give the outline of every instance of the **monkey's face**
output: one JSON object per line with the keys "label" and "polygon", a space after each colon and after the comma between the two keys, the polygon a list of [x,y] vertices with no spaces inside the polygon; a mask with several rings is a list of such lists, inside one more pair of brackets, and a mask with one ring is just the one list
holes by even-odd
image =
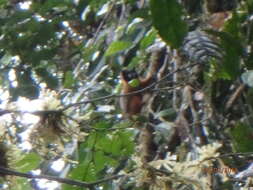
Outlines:
{"label": "monkey's face", "polygon": [[122,80],[123,80],[131,87],[135,88],[140,86],[140,82],[139,77],[137,72],[133,69],[134,70],[123,70],[121,73]]}
{"label": "monkey's face", "polygon": [[128,82],[134,79],[138,79],[139,77],[137,72],[133,69],[134,70],[122,70],[121,74],[124,80]]}

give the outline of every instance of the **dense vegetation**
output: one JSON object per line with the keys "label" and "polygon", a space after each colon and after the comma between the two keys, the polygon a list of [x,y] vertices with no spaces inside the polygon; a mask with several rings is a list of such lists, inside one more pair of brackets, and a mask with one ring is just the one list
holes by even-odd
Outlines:
{"label": "dense vegetation", "polygon": [[[253,185],[245,170],[252,161],[253,143],[252,123],[253,119],[253,29],[252,15],[253,9],[253,1],[249,0],[180,0],[120,0],[41,0],[33,1],[11,0],[0,0],[0,7],[0,134],[0,168],[2,189],[95,189],[114,190],[175,189],[179,190],[194,189],[209,190],[234,189],[247,189]],[[123,68],[134,69],[144,77],[153,61],[163,62],[163,73],[157,73],[157,80],[148,90],[153,92],[148,105],[143,113],[131,120],[123,119],[118,103],[121,88],[120,73]],[[152,131],[145,131],[147,126],[152,126]]]}

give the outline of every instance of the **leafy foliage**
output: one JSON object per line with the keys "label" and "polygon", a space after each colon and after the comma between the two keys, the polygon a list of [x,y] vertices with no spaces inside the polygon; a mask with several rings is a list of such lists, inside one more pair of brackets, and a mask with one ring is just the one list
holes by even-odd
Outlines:
{"label": "leafy foliage", "polygon": [[238,152],[248,152],[252,150],[252,135],[253,133],[251,128],[250,127],[239,123],[239,124],[236,125],[235,128],[232,129],[231,132],[234,140],[235,148]]}
{"label": "leafy foliage", "polygon": [[165,0],[151,0],[150,3],[151,10],[152,14],[153,23],[154,27],[158,30],[160,37],[170,45],[175,48],[179,48],[180,47],[185,36],[187,32],[187,27],[186,23],[182,20],[182,8],[176,0],[167,1]]}
{"label": "leafy foliage", "polygon": [[[58,189],[126,189],[131,190],[154,189],[224,189],[219,181],[225,181],[228,188],[236,188],[236,184],[221,173],[217,175],[206,172],[208,168],[236,168],[249,161],[252,154],[252,108],[253,28],[251,16],[253,9],[252,0],[231,1],[227,0],[215,1],[142,0],[138,1],[130,0],[121,1],[111,0],[76,1],[42,0],[37,1],[1,0],[0,5],[0,153],[2,162],[0,162],[1,183],[9,189],[45,189],[52,184],[50,176],[55,176],[54,180],[59,182]],[[118,106],[119,92],[121,90],[120,73],[123,68],[134,69],[141,75],[149,75],[149,66],[154,62],[160,62],[164,67],[157,73],[153,73],[153,78],[158,80],[149,91],[151,95],[149,104],[140,116],[129,121],[123,118]],[[19,174],[33,171],[49,176],[43,187],[38,180],[34,180],[32,174]],[[137,80],[129,84],[133,87],[140,86]],[[9,168],[17,172],[7,172],[3,169]],[[245,183],[243,188],[248,188],[249,183]],[[20,177],[9,178],[9,174]]]}

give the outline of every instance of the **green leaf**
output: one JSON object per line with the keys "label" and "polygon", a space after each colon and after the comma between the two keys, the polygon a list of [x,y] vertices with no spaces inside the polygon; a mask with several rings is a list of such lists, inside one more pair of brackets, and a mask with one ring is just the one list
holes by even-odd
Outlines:
{"label": "green leaf", "polygon": [[30,182],[25,178],[17,178],[15,181],[15,182],[11,188],[10,190],[25,190],[23,189],[28,190],[33,190],[33,188],[31,186]]}
{"label": "green leaf", "polygon": [[96,142],[96,141],[98,134],[99,133],[92,132],[94,133],[90,133],[88,137],[88,140],[87,138],[85,145],[86,143],[86,147],[91,148],[93,147]]}
{"label": "green leaf", "polygon": [[9,1],[5,0],[1,0],[0,3],[0,7],[5,6],[3,5],[7,5],[5,4]]}
{"label": "green leaf", "polygon": [[110,56],[119,52],[125,50],[131,46],[132,44],[131,42],[125,41],[119,41],[111,43],[107,50],[105,54],[105,56]]}
{"label": "green leaf", "polygon": [[107,129],[111,127],[111,126],[110,122],[106,121],[99,121],[101,122],[97,122],[94,126],[95,129]]}
{"label": "green leaf", "polygon": [[41,158],[38,154],[31,152],[33,153],[26,154],[23,159],[22,159],[18,162],[15,164],[15,166],[20,172],[27,172],[33,170],[37,168],[41,160]]}
{"label": "green leaf", "polygon": [[146,35],[141,41],[140,46],[141,49],[145,49],[155,41],[157,33],[156,31],[152,31],[147,34]]}
{"label": "green leaf", "polygon": [[230,18],[226,23],[225,21],[224,30],[222,30],[231,34],[229,35],[233,35],[232,36],[237,38],[241,38],[241,23],[244,22],[245,22],[243,18],[241,18],[241,15],[240,17],[236,11],[234,12],[233,12],[231,20]]}
{"label": "green leaf", "polygon": [[96,153],[95,151],[94,160],[95,168],[98,173],[100,170],[104,169],[104,168],[107,163],[107,158],[102,151],[97,151]]}
{"label": "green leaf", "polygon": [[229,75],[231,79],[235,79],[240,73],[240,56],[242,55],[242,51],[243,49],[239,41],[228,34],[223,33],[225,34],[221,36],[222,42],[221,44],[225,50],[225,52],[224,61],[222,65],[224,69]]}
{"label": "green leaf", "polygon": [[253,10],[253,1],[251,0],[247,0],[246,2],[249,13],[251,13]]}
{"label": "green leaf", "polygon": [[69,177],[73,179],[80,180],[84,180],[90,171],[93,166],[92,167],[93,163],[92,159],[93,157],[94,152],[93,154],[93,152],[89,150],[89,151],[84,152],[86,153],[84,158],[80,159],[79,157],[79,164],[77,164],[69,174]]}
{"label": "green leaf", "polygon": [[64,76],[64,87],[67,88],[71,88],[75,82],[75,81],[72,71],[67,71]]}
{"label": "green leaf", "polygon": [[166,117],[176,117],[176,111],[172,108],[168,108],[170,109],[166,109],[159,112],[155,114],[156,119],[157,118]]}
{"label": "green leaf", "polygon": [[178,48],[180,47],[187,32],[187,27],[186,23],[182,20],[182,7],[178,4],[177,0],[151,0],[150,3],[152,18],[154,27],[157,29],[158,33],[163,40],[167,43],[174,48]]}
{"label": "green leaf", "polygon": [[125,132],[121,132],[120,135],[120,139],[122,139],[122,147],[121,154],[125,156],[130,156],[134,151],[134,147],[135,145],[133,141],[133,136],[132,132],[128,131],[123,131]]}
{"label": "green leaf", "polygon": [[79,180],[83,180],[83,177],[86,172],[88,166],[86,162],[79,164],[73,169],[72,170],[69,174],[69,177],[72,179]]}
{"label": "green leaf", "polygon": [[251,127],[245,124],[241,123],[240,123],[235,126],[235,127],[231,129],[231,132],[233,144],[237,152],[251,152],[252,150],[253,138],[253,132]]}
{"label": "green leaf", "polygon": [[[113,156],[120,156],[121,154],[122,149],[122,145],[123,143],[121,138],[117,135],[115,135],[113,139],[114,144],[113,142],[111,145],[111,152]],[[116,142],[118,143],[115,143]]]}
{"label": "green leaf", "polygon": [[96,145],[96,147],[97,149],[102,150],[106,153],[110,154],[112,151],[112,144],[114,144],[114,142],[112,138],[111,139],[111,135],[104,135],[104,136],[100,138]]}
{"label": "green leaf", "polygon": [[117,132],[113,137],[112,142],[118,142],[116,143],[112,143],[111,146],[111,153],[115,156],[128,156],[132,154],[134,149],[134,145],[132,137],[133,134],[131,132],[125,131],[120,131],[122,132]]}
{"label": "green leaf", "polygon": [[240,72],[240,67],[241,57],[243,57],[243,49],[244,49],[243,45],[245,41],[244,37],[242,36],[241,29],[241,23],[243,22],[242,18],[240,18],[237,12],[233,12],[232,18],[227,21],[224,26],[224,30],[221,32],[210,32],[212,33],[219,37],[221,41],[220,45],[225,51],[225,55],[223,58],[223,62],[221,65],[222,69],[221,70],[221,74],[227,77],[223,77],[223,79],[234,79],[239,76]]}
{"label": "green leaf", "polygon": [[207,31],[207,32],[220,38],[221,43],[220,44],[225,53],[225,54],[223,57],[223,61],[221,65],[220,64],[221,70],[221,76],[227,76],[222,78],[224,79],[234,79],[239,76],[240,72],[240,57],[243,56],[243,47],[239,38],[235,36],[233,36],[229,33],[225,32]]}

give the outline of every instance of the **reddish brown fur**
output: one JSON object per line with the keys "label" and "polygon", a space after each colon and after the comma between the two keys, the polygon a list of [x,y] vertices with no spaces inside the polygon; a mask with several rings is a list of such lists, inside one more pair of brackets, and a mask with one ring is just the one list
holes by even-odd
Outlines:
{"label": "reddish brown fur", "polygon": [[[120,106],[123,112],[123,116],[126,118],[128,118],[132,116],[132,115],[136,115],[140,113],[145,102],[143,102],[143,95],[149,92],[141,92],[141,93],[125,96],[121,97],[120,100]],[[122,85],[122,89],[121,94],[125,94],[132,93],[135,91],[137,91],[145,88],[150,85],[153,81],[152,76],[150,76],[146,79],[140,79],[140,85],[137,87],[133,87],[129,86],[128,82],[124,79],[123,75],[121,75]]]}
{"label": "reddish brown fur", "polygon": [[[129,80],[133,78],[127,76],[128,80],[127,80],[122,70],[121,74],[122,88],[121,94],[126,94],[143,89],[147,87],[156,81],[157,75],[159,71],[163,65],[163,58],[166,53],[166,49],[165,47],[162,51],[154,53],[146,76],[144,79],[140,78],[137,73],[133,70],[134,71],[128,71],[128,74],[129,73],[133,72],[131,76],[133,76],[139,79],[140,83],[141,84],[137,87],[132,87],[128,84]],[[145,105],[149,99],[147,95],[151,94],[149,90],[134,94],[135,95],[122,96],[120,99],[120,106],[122,110],[123,114],[124,117],[127,118],[132,117],[130,116],[135,115],[141,113],[143,105]],[[144,96],[145,94],[145,98],[143,98]]]}

